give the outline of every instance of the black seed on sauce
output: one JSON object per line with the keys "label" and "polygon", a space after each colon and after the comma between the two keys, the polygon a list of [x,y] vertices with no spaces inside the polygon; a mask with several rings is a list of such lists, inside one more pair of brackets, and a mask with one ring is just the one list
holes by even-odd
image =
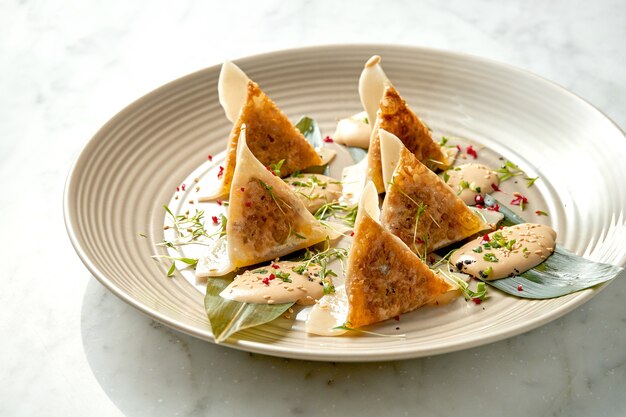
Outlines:
{"label": "black seed on sauce", "polygon": [[475,261],[471,259],[467,259],[463,262],[467,265],[468,265],[475,262]]}
{"label": "black seed on sauce", "polygon": [[458,261],[455,266],[456,266],[457,270],[461,271],[463,268],[463,263],[462,261]]}

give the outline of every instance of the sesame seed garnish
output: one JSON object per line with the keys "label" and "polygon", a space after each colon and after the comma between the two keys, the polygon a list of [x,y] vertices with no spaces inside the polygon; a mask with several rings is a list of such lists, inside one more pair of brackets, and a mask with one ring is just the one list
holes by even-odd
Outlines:
{"label": "sesame seed garnish", "polygon": [[272,297],[269,295],[264,295],[263,298],[265,299],[269,299]]}
{"label": "sesame seed garnish", "polygon": [[199,182],[199,178],[195,177],[197,178],[194,178],[194,182],[197,183]]}

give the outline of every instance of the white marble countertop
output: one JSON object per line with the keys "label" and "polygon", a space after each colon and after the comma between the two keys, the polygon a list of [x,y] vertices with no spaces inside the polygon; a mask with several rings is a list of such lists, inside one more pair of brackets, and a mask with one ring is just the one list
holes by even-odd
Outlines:
{"label": "white marble countertop", "polygon": [[484,56],[524,68],[557,82],[596,105],[622,127],[626,126],[626,48],[626,3],[621,0],[572,1],[399,1],[386,8],[381,2],[281,1],[251,2],[132,2],[115,0],[106,2],[84,1],[49,2],[5,1],[0,6],[0,227],[3,244],[0,267],[2,313],[0,317],[0,416],[50,416],[349,415],[358,411],[362,416],[398,415],[450,416],[455,415],[626,416],[626,309],[626,281],[624,275],[588,303],[560,319],[529,333],[487,346],[429,358],[383,363],[355,364],[315,363],[253,355],[202,342],[155,323],[107,292],[86,270],[71,247],[63,223],[61,197],[69,166],[83,145],[106,120],[128,103],[165,82],[223,60],[279,49],[329,43],[394,43],[434,47]]}

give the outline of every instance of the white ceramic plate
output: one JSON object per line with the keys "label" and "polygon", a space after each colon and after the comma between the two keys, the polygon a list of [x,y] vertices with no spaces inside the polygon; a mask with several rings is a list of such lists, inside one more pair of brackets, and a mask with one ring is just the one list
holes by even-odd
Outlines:
{"label": "white ceramic plate", "polygon": [[[276,52],[236,61],[293,120],[304,114],[315,117],[325,134],[333,133],[336,119],[361,111],[356,84],[363,64],[372,54],[381,54],[386,73],[410,105],[437,132],[468,138],[541,177],[533,191],[550,217],[542,219],[557,229],[559,244],[580,254],[602,244],[602,254],[618,243],[601,242],[606,231],[626,206],[625,167],[626,144],[623,132],[595,108],[564,89],[535,75],[498,63],[474,57],[441,51],[409,47],[365,46],[328,46]],[[170,202],[176,187],[207,168],[207,155],[222,152],[231,126],[219,105],[216,88],[219,65],[177,79],[133,103],[113,118],[89,141],[71,169],[64,196],[65,216],[68,232],[81,259],[96,278],[120,298],[167,326],[206,340],[213,340],[203,305],[203,292],[178,273],[173,279],[165,278],[166,266],[151,259],[150,255],[162,251],[154,246],[163,238],[163,204]],[[558,318],[593,297],[598,288],[556,299],[541,301],[522,300],[492,291],[492,298],[480,306],[460,301],[448,307],[422,309],[377,326],[377,332],[393,334],[400,330],[404,339],[369,336],[329,338],[305,335],[302,323],[282,318],[270,324],[240,332],[224,343],[234,348],[284,357],[336,361],[364,361],[409,358],[460,350],[517,335]],[[186,199],[194,190],[188,186]]]}

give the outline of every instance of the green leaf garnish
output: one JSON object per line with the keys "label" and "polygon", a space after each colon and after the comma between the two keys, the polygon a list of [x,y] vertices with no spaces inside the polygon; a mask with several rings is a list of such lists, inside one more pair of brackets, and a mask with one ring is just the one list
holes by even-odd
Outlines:
{"label": "green leaf garnish", "polygon": [[521,168],[515,164],[507,160],[500,168],[494,172],[497,172],[501,182],[505,181],[513,177],[525,174]]}
{"label": "green leaf garnish", "polygon": [[287,311],[295,303],[273,304],[261,304],[245,303],[226,299],[218,295],[229,285],[229,280],[218,278],[213,278],[208,281],[206,295],[204,301],[206,311],[216,343],[219,343],[227,339],[236,332],[270,322],[274,320]]}
{"label": "green leaf garnish", "polygon": [[358,205],[350,206],[335,202],[328,202],[324,204],[314,213],[314,217],[319,220],[325,220],[331,217],[333,217],[345,223],[350,227],[354,227],[356,216],[358,209]]}
{"label": "green leaf garnish", "polygon": [[315,148],[317,148],[323,145],[323,139],[317,122],[313,119],[304,115],[296,124],[295,126],[303,135],[311,145]]}
{"label": "green leaf garnish", "polygon": [[175,269],[175,264],[173,261],[167,273],[167,274],[168,277],[172,277],[174,275]]}
{"label": "green leaf garnish", "polygon": [[275,276],[285,282],[291,283],[293,281],[289,278],[290,274],[283,271],[277,271],[275,274]]}
{"label": "green leaf garnish", "polygon": [[495,254],[491,253],[486,253],[482,256],[485,261],[492,262],[494,263],[499,261]]}
{"label": "green leaf garnish", "polygon": [[535,181],[539,179],[539,177],[536,177],[532,178],[526,177],[525,179],[527,182],[527,188],[531,187],[535,182]]}
{"label": "green leaf garnish", "polygon": [[276,163],[274,163],[269,165],[270,170],[277,176],[279,177],[281,176],[281,172],[280,170],[285,161],[285,159],[283,159]]}
{"label": "green leaf garnish", "polygon": [[[478,282],[475,291],[471,289],[470,284],[466,282],[452,273],[449,273],[441,269],[440,268],[437,272],[442,275],[457,286],[462,293],[465,299],[469,301],[476,299],[483,301],[487,298],[487,287],[484,282]],[[485,270],[483,273],[487,272],[489,270]]]}

